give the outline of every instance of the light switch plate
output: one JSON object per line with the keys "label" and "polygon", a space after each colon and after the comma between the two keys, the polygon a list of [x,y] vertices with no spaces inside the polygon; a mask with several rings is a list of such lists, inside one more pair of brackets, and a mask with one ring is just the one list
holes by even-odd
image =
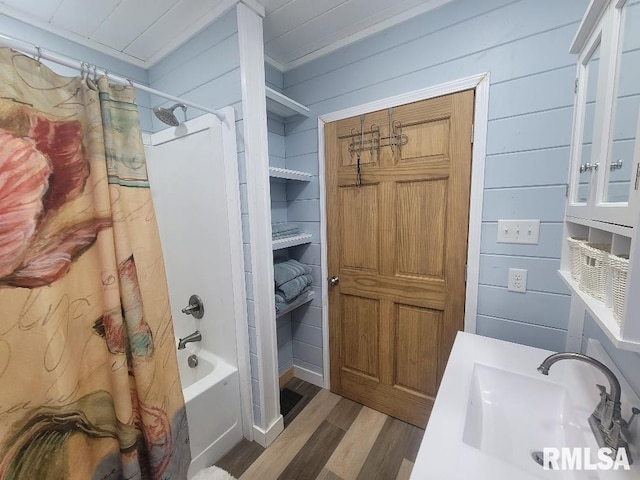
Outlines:
{"label": "light switch plate", "polygon": [[497,239],[497,243],[531,244],[539,244],[539,236],[540,220],[498,220]]}

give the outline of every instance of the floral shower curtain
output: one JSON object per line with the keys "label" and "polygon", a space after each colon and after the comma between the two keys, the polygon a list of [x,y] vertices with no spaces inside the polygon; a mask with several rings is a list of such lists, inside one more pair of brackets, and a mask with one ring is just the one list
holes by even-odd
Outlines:
{"label": "floral shower curtain", "polygon": [[174,339],[162,254],[150,194],[134,92],[131,87],[110,86],[107,79],[64,78],[28,57],[5,48],[0,49],[0,480],[115,479],[185,479],[190,459],[187,423],[177,367]]}

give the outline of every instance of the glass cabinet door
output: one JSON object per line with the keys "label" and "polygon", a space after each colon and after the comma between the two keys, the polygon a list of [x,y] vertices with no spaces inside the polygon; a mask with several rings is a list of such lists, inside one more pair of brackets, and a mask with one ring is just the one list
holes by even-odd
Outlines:
{"label": "glass cabinet door", "polygon": [[577,160],[575,164],[576,171],[576,186],[574,190],[574,203],[588,203],[592,173],[594,170],[592,159],[592,149],[594,137],[595,116],[596,108],[596,98],[598,87],[598,81],[600,65],[600,44],[599,39],[597,44],[589,57],[584,60],[582,75],[583,76],[581,88],[584,92],[580,96],[581,106],[583,113],[583,117],[581,135],[581,142],[577,149]]}
{"label": "glass cabinet door", "polygon": [[636,129],[640,104],[640,0],[629,0],[622,8],[621,24],[617,63],[617,76],[615,94],[613,101],[612,132],[610,138],[608,152],[608,168],[606,168],[606,183],[603,201],[609,203],[628,202],[633,166],[633,155],[636,138]]}

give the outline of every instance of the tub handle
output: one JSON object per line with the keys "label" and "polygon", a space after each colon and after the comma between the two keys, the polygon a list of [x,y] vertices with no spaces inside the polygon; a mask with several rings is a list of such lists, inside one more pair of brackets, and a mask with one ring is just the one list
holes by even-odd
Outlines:
{"label": "tub handle", "polygon": [[183,314],[190,315],[197,319],[201,319],[204,314],[204,306],[202,301],[199,296],[195,295],[191,295],[189,299],[189,305],[181,310]]}

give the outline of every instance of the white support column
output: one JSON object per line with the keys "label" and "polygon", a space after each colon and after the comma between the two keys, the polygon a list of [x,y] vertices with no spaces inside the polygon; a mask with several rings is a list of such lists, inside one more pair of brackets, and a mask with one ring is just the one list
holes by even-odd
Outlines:
{"label": "white support column", "polygon": [[256,12],[254,2],[247,5],[241,2],[237,6],[237,13],[243,110],[243,118],[247,180],[249,225],[251,244],[251,258],[257,343],[256,347],[258,360],[259,398],[261,421],[259,425],[254,425],[254,440],[264,446],[270,444],[284,428],[279,406],[277,346],[274,296],[272,289],[274,284],[272,260],[270,194],[264,60],[262,12]]}

